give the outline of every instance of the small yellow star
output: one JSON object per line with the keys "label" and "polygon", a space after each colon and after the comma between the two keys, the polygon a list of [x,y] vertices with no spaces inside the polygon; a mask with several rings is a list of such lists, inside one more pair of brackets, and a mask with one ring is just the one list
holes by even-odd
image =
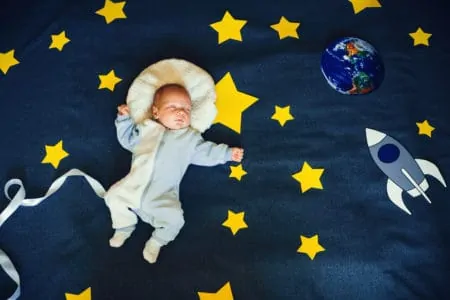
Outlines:
{"label": "small yellow star", "polygon": [[58,168],[60,161],[70,155],[64,150],[63,149],[63,142],[61,139],[58,143],[53,146],[45,145],[45,148],[46,154],[44,158],[41,162],[42,163],[50,163],[55,169]]}
{"label": "small yellow star", "polygon": [[299,22],[291,22],[287,20],[284,16],[282,16],[277,24],[274,24],[270,26],[273,29],[278,32],[279,38],[280,40],[285,38],[290,37],[298,39],[299,37],[297,32],[297,28],[301,25],[300,24]]}
{"label": "small yellow star", "polygon": [[114,70],[111,70],[108,74],[104,75],[99,75],[100,83],[99,87],[97,88],[100,89],[105,88],[111,90],[109,91],[114,91],[115,87],[116,84],[122,81],[122,79],[118,77],[116,77]]}
{"label": "small yellow star", "polygon": [[49,49],[55,48],[59,50],[60,51],[62,51],[63,47],[71,40],[66,37],[66,33],[67,32],[63,31],[57,35],[51,35],[51,37],[52,41],[50,47],[49,45]]}
{"label": "small yellow star", "polygon": [[418,122],[415,124],[418,126],[419,130],[418,134],[421,135],[426,135],[430,137],[431,139],[432,135],[432,131],[436,130],[435,129],[435,127],[431,126],[428,121],[429,120],[424,120],[422,123]]}
{"label": "small yellow star", "polygon": [[15,49],[14,51],[14,49],[4,53],[0,53],[0,69],[5,75],[11,67],[15,65],[19,64],[19,62],[14,56]]}
{"label": "small yellow star", "polygon": [[295,119],[294,118],[290,112],[290,106],[281,107],[277,106],[275,106],[275,112],[271,117],[272,120],[277,120],[282,127],[284,126],[287,121]]}
{"label": "small yellow star", "polygon": [[245,212],[236,213],[232,212],[234,211],[228,210],[228,216],[227,220],[223,223],[221,224],[225,227],[229,227],[233,235],[237,235],[235,234],[241,229],[249,228],[244,220]]}
{"label": "small yellow star", "polygon": [[226,284],[215,293],[198,292],[199,300],[234,300],[230,282],[226,282]]}
{"label": "small yellow star", "polygon": [[353,6],[354,12],[354,14],[357,14],[367,8],[380,8],[381,6],[379,0],[349,0],[349,2],[351,2]]}
{"label": "small yellow star", "polygon": [[429,39],[432,35],[432,34],[424,32],[421,28],[422,27],[417,27],[419,28],[415,31],[417,32],[409,33],[409,35],[414,41],[414,46],[421,45],[429,46]]}
{"label": "small yellow star", "polygon": [[242,164],[237,165],[239,166],[230,166],[231,172],[229,176],[231,178],[235,178],[239,181],[240,181],[242,177],[246,175],[248,173],[242,168]]}
{"label": "small yellow star", "polygon": [[87,288],[87,289],[82,292],[83,293],[77,294],[79,295],[73,294],[65,293],[66,300],[91,300],[91,288]]}
{"label": "small yellow star", "polygon": [[96,11],[96,14],[104,17],[107,24],[109,24],[115,20],[118,19],[125,19],[127,18],[123,10],[124,7],[126,3],[126,1],[118,2],[113,2],[109,0],[105,0],[105,2],[104,7]]}
{"label": "small yellow star", "polygon": [[318,236],[317,234],[309,238],[302,235],[300,236],[301,240],[301,245],[297,250],[298,253],[303,253],[307,254],[310,258],[312,260],[314,259],[317,253],[325,251],[325,247],[324,249],[319,243],[318,240]]}
{"label": "small yellow star", "polygon": [[239,91],[237,89],[231,74],[228,72],[216,85],[216,91],[217,95],[216,102],[218,113],[213,123],[220,123],[238,133],[241,133],[241,125],[242,115],[245,110],[259,100],[257,98]]}
{"label": "small yellow star", "polygon": [[227,11],[226,11],[221,21],[210,24],[210,27],[214,29],[218,34],[218,45],[228,40],[242,41],[241,29],[244,27],[247,22],[246,20],[236,19]]}
{"label": "small yellow star", "polygon": [[324,171],[324,169],[320,168],[314,169],[306,162],[304,162],[302,169],[302,170],[297,173],[293,174],[292,177],[301,184],[301,190],[303,194],[305,192],[312,188],[321,189],[323,189],[320,179]]}

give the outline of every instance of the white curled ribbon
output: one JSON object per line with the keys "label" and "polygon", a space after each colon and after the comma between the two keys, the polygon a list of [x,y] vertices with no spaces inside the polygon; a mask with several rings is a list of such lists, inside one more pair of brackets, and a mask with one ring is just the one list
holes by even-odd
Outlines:
{"label": "white curled ribbon", "polygon": [[[35,198],[25,199],[26,195],[25,189],[21,180],[15,178],[10,180],[5,184],[4,191],[6,197],[10,202],[0,215],[0,228],[11,215],[21,206],[36,206],[60,189],[67,177],[74,176],[83,176],[88,182],[96,194],[101,198],[103,198],[105,191],[104,187],[95,179],[78,169],[72,169],[67,172],[58,178],[52,183],[47,192],[43,197]],[[8,300],[15,300],[19,298],[21,292],[20,287],[20,277],[14,265],[5,252],[0,248],[0,265],[10,278],[16,283],[17,287],[13,295],[8,298]],[[12,199],[11,198],[8,192],[9,188],[14,185],[19,185],[19,189]]]}

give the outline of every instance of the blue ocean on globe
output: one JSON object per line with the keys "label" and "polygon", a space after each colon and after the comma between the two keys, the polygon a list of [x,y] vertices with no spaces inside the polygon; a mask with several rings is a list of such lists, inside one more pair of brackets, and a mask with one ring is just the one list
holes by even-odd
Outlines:
{"label": "blue ocean on globe", "polygon": [[354,37],[346,37],[337,40],[329,45],[323,53],[321,60],[321,70],[329,85],[335,90],[340,93],[350,95],[358,95],[370,93],[380,86],[384,78],[384,65],[378,51],[369,43],[361,39]]}

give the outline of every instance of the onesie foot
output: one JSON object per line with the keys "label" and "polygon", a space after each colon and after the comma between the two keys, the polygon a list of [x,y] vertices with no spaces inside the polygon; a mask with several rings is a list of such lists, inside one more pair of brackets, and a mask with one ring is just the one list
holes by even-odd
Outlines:
{"label": "onesie foot", "polygon": [[131,232],[127,232],[119,231],[116,230],[113,236],[109,241],[111,247],[117,248],[122,246],[127,239],[131,236]]}
{"label": "onesie foot", "polygon": [[152,264],[155,263],[158,257],[160,250],[161,246],[157,241],[152,238],[145,244],[145,247],[143,251],[143,255],[145,260]]}

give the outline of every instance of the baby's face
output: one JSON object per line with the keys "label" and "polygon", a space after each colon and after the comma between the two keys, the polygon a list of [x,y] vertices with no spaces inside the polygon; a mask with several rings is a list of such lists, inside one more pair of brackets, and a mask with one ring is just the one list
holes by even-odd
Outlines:
{"label": "baby's face", "polygon": [[153,106],[153,116],[162,124],[166,127],[173,130],[185,128],[189,126],[191,121],[191,101],[189,96],[187,92],[180,88],[173,88],[171,87],[166,89],[159,95],[155,98],[155,102]]}

